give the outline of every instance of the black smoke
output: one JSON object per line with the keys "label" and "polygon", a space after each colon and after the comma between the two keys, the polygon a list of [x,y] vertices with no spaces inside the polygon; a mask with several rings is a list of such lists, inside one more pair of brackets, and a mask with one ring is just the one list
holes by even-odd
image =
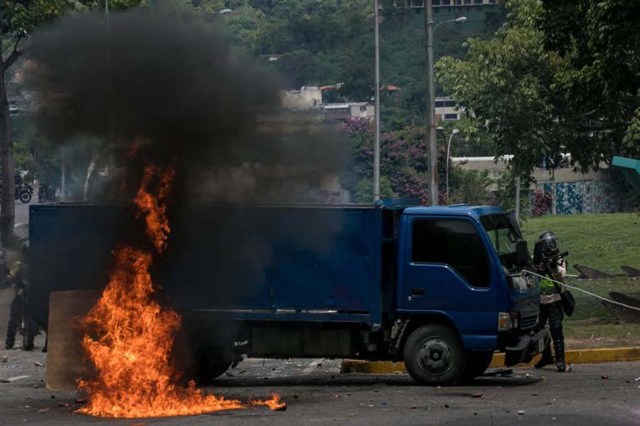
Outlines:
{"label": "black smoke", "polygon": [[[217,201],[266,202],[322,201],[322,187],[344,167],[346,145],[336,132],[329,131],[315,119],[281,111],[279,107],[279,88],[286,86],[279,77],[231,52],[220,29],[188,13],[172,14],[159,9],[149,8],[111,14],[108,22],[103,15],[91,14],[69,16],[46,28],[33,38],[29,56],[31,73],[27,83],[38,99],[37,123],[40,134],[54,145],[81,144],[90,139],[103,164],[108,165],[106,190],[92,194],[94,199],[109,199],[131,195],[121,190],[126,184],[134,190],[143,163],[177,166],[179,179],[176,194]],[[139,146],[136,157],[130,155],[133,145]]]}

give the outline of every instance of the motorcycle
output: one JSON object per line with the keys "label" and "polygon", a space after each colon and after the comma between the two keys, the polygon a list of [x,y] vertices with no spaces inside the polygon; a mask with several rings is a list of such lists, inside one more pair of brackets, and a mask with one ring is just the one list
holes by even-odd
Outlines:
{"label": "motorcycle", "polygon": [[16,185],[15,194],[15,198],[19,200],[24,203],[28,203],[31,201],[33,194],[33,189],[30,184],[25,183],[19,184],[21,185]]}

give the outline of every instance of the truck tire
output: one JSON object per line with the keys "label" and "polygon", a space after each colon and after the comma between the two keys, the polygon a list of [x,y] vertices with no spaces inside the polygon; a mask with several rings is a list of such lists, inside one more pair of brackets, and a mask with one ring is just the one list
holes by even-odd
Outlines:
{"label": "truck tire", "polygon": [[226,372],[232,364],[231,356],[227,356],[219,351],[217,350],[206,348],[204,348],[200,350],[199,349],[196,360],[196,367],[195,380],[198,385],[209,385],[217,378]]}
{"label": "truck tire", "polygon": [[404,346],[403,354],[406,368],[411,377],[420,384],[433,385],[448,385],[460,380],[467,363],[465,351],[457,334],[448,327],[438,324],[427,324],[419,327],[410,334]]}
{"label": "truck tire", "polygon": [[462,376],[462,380],[467,381],[471,380],[476,377],[482,375],[487,369],[491,363],[493,356],[493,351],[478,351],[474,352],[470,352],[468,356],[468,361]]}

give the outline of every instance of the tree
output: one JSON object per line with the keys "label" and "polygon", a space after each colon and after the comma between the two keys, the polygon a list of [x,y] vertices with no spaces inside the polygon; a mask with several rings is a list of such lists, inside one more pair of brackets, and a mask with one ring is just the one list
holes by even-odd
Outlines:
{"label": "tree", "polygon": [[532,169],[545,157],[553,158],[566,151],[571,153],[571,165],[584,171],[611,160],[612,155],[638,155],[640,151],[640,55],[640,36],[637,31],[640,21],[640,4],[613,0],[581,0],[573,2],[555,2],[548,0],[512,0],[507,3],[508,10],[507,21],[492,40],[469,39],[466,59],[443,58],[437,65],[439,80],[457,102],[465,106],[467,116],[475,120],[476,126],[487,130],[491,134],[494,155],[514,154],[513,169],[526,182]]}
{"label": "tree", "polygon": [[572,160],[584,165],[595,165],[602,161],[609,162],[613,155],[637,156],[640,152],[640,135],[637,130],[640,125],[640,31],[640,3],[617,0],[579,0],[571,2],[557,2],[544,0],[539,26],[543,32],[545,49],[558,55],[561,61],[551,88],[556,99],[556,108],[560,111],[563,127],[562,142],[572,154]]}
{"label": "tree", "polygon": [[[15,184],[14,179],[15,171],[14,148],[12,134],[6,83],[9,71],[25,52],[29,35],[40,25],[56,18],[68,11],[104,7],[104,1],[39,0],[2,0],[0,11],[0,161],[2,168],[2,193],[0,203],[0,240],[3,245],[10,245],[13,241],[13,232],[15,217],[15,205],[14,200]],[[139,4],[141,0],[113,0],[108,4],[115,10],[127,8]]]}
{"label": "tree", "polygon": [[492,139],[492,151],[496,157],[503,154],[514,154],[512,165],[516,174],[528,181],[531,171],[544,155],[559,152],[560,146],[557,136],[561,133],[550,90],[555,70],[559,61],[557,56],[544,50],[542,32],[536,27],[537,19],[543,12],[539,1],[513,0],[508,4],[510,8],[506,25],[499,30],[494,38],[489,40],[471,39],[467,42],[468,50],[466,60],[443,57],[436,65],[438,80],[457,102],[465,107],[465,115],[473,120],[478,129],[488,132]]}

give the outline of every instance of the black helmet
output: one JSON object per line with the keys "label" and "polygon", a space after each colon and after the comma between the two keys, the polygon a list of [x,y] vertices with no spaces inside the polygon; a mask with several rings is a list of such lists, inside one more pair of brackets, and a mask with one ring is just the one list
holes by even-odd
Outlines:
{"label": "black helmet", "polygon": [[534,251],[534,263],[538,264],[545,260],[554,256],[559,253],[558,245],[556,237],[554,233],[550,231],[543,231],[538,238],[535,244]]}

